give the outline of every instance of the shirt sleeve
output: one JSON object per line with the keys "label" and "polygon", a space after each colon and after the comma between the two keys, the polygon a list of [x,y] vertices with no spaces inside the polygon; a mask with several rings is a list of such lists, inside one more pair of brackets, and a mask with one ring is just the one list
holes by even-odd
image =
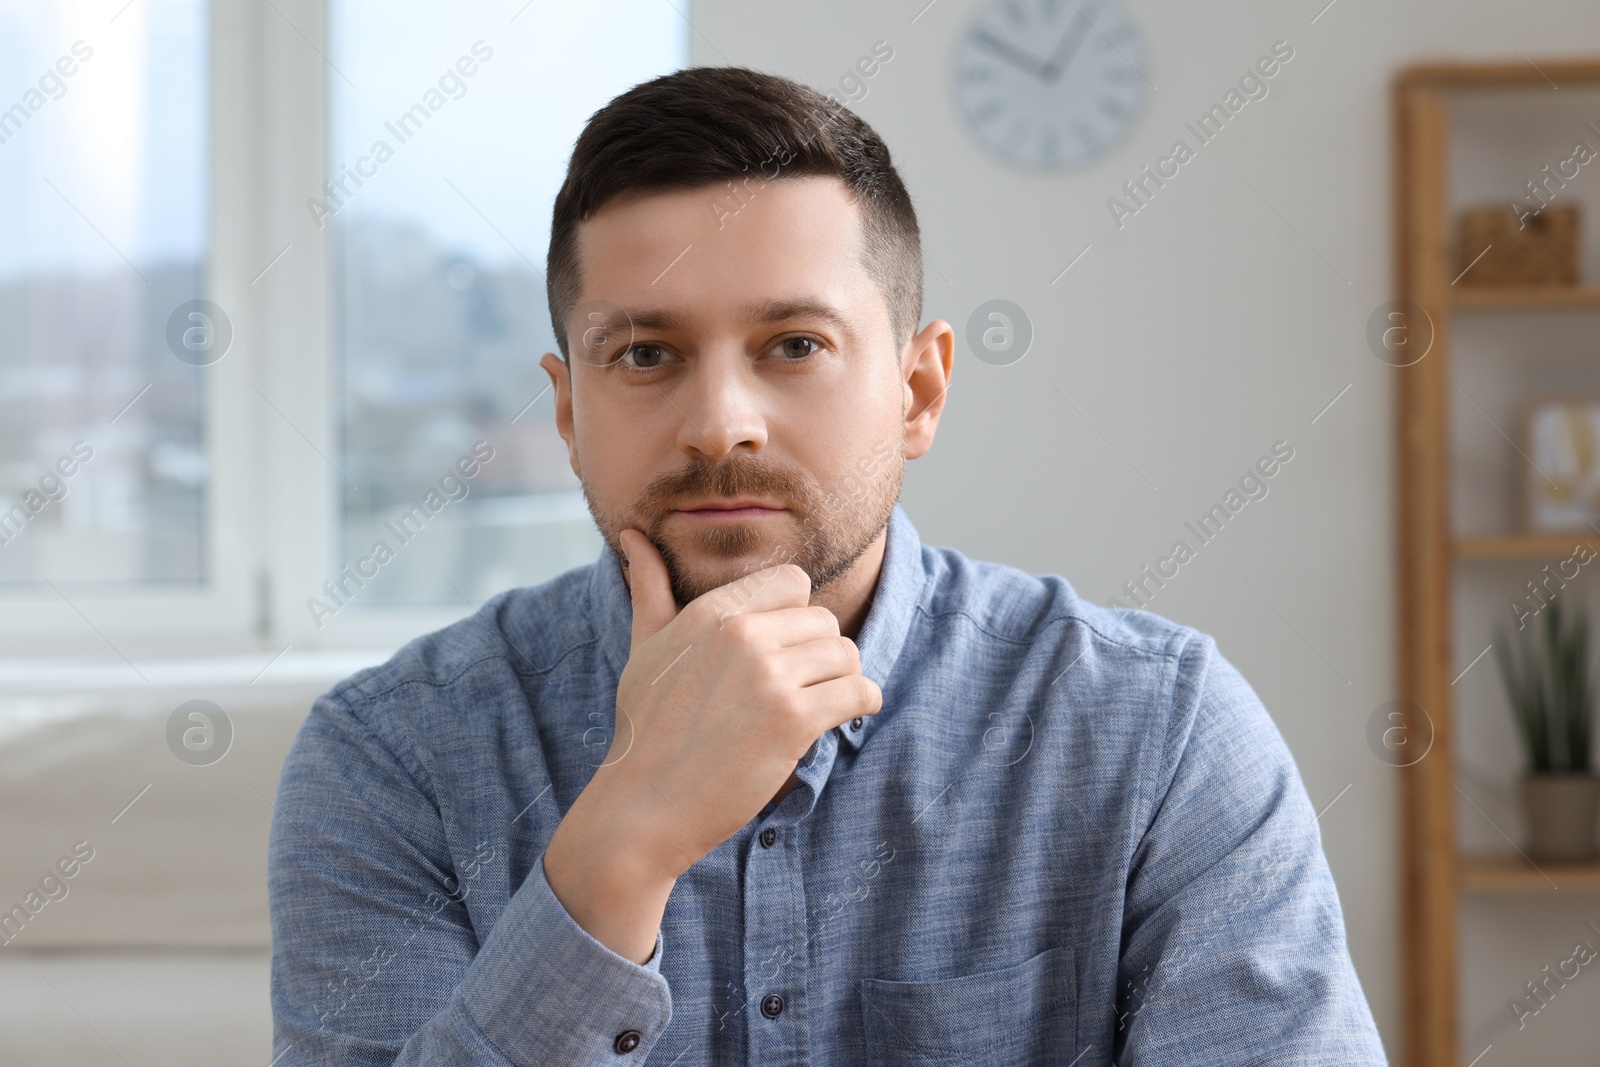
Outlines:
{"label": "shirt sleeve", "polygon": [[1348,951],[1340,903],[1321,845],[1318,822],[1291,754],[1257,695],[1204,635],[1190,639],[1178,658],[1172,719],[1163,744],[1162,776],[1153,786],[1151,822],[1135,852],[1127,890],[1118,988],[1115,1062],[1124,1067],[1266,1063],[1277,1065],[1383,1065],[1388,1063]]}
{"label": "shirt sleeve", "polygon": [[641,965],[614,952],[587,933],[564,908],[547,883],[541,855],[490,930],[474,930],[465,902],[471,883],[457,877],[437,804],[418,783],[428,779],[417,757],[401,759],[353,709],[328,693],[318,699],[291,747],[281,776],[270,835],[268,881],[272,936],[271,982],[275,1067],[408,1067],[412,1065],[641,1064],[671,1019],[671,995],[659,966],[664,945],[659,931],[650,962]]}

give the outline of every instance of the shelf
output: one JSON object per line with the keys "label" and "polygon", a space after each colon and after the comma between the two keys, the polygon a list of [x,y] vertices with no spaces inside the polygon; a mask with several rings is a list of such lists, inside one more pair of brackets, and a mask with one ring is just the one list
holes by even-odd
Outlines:
{"label": "shelf", "polygon": [[1572,556],[1579,543],[1588,545],[1593,552],[1600,553],[1600,536],[1575,532],[1556,534],[1525,534],[1458,538],[1453,543],[1453,554],[1459,560],[1541,560],[1562,559]]}
{"label": "shelf", "polygon": [[1563,863],[1543,862],[1535,866],[1516,853],[1461,856],[1459,886],[1465,892],[1490,893],[1541,892],[1575,890],[1600,890],[1600,861],[1587,863]]}
{"label": "shelf", "polygon": [[[1511,343],[1524,328],[1546,327],[1580,345],[1600,307],[1600,272],[1576,285],[1477,285],[1490,275],[1449,254],[1459,221],[1452,202],[1452,170],[1489,160],[1514,175],[1537,168],[1524,134],[1547,119],[1551,82],[1567,97],[1569,85],[1600,88],[1600,58],[1512,57],[1497,62],[1428,62],[1405,68],[1394,82],[1392,141],[1396,298],[1433,317],[1432,357],[1414,362],[1394,378],[1397,696],[1427,709],[1438,743],[1451,750],[1463,701],[1453,653],[1467,623],[1453,602],[1458,586],[1478,588],[1484,578],[1548,580],[1547,573],[1571,574],[1570,558],[1583,547],[1600,554],[1600,521],[1569,531],[1530,533],[1511,515],[1492,536],[1461,536],[1452,528],[1452,478],[1462,474],[1492,477],[1494,472],[1463,469],[1451,423],[1460,396],[1452,381],[1455,335],[1477,342]],[[1456,1067],[1482,1056],[1467,1009],[1465,979],[1480,950],[1466,943],[1468,930],[1491,923],[1507,936],[1531,915],[1565,914],[1592,907],[1600,889],[1600,858],[1585,863],[1531,863],[1509,843],[1464,854],[1457,842],[1458,788],[1455,752],[1415,762],[1400,777],[1401,928],[1403,1043],[1395,1067]],[[1537,372],[1600,373],[1600,361],[1559,347]],[[1520,405],[1528,376],[1509,366],[1499,384],[1500,401]],[[1474,905],[1493,900],[1534,903],[1533,907],[1483,909]],[[1455,151],[1467,142],[1451,126],[1472,133],[1472,151]]]}
{"label": "shelf", "polygon": [[1455,286],[1451,289],[1453,307],[1462,310],[1526,310],[1556,308],[1600,308],[1600,286],[1565,286],[1546,285],[1521,287]]}
{"label": "shelf", "polygon": [[1395,80],[1403,88],[1485,90],[1531,88],[1542,91],[1547,84],[1564,83],[1575,86],[1600,84],[1600,61],[1586,58],[1575,59],[1541,56],[1537,65],[1527,58],[1485,62],[1455,60],[1418,62],[1401,69]]}

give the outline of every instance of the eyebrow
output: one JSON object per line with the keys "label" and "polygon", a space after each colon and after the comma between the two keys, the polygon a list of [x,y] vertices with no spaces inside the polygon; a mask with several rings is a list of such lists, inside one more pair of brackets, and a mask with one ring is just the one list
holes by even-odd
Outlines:
{"label": "eyebrow", "polygon": [[[825,302],[807,298],[757,300],[746,304],[739,309],[740,321],[747,324],[771,324],[798,319],[811,319],[826,322],[852,341],[857,340],[856,333],[847,317],[835,307]],[[684,329],[686,318],[671,308],[653,308],[627,312],[635,329],[671,331]]]}

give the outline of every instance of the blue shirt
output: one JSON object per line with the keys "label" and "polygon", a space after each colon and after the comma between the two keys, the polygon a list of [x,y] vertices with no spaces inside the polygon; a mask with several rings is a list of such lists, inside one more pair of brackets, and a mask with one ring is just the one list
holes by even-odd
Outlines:
{"label": "blue shirt", "polygon": [[317,699],[290,749],[277,794],[269,856],[275,1065],[915,1065],[1378,1065],[1387,1062],[1346,946],[1342,915],[1311,806],[1291,754],[1255,693],[1204,634],[1145,612],[1113,610],[1082,601],[1067,582],[924,545],[899,504],[891,517],[882,571],[858,639],[863,673],[882,687],[882,711],[823,734],[800,761],[797,786],[677,879],[652,955],[644,966],[605,948],[572,919],[548,886],[540,857],[555,828],[608,752],[617,684],[631,647],[631,596],[608,546],[595,564],[495,596],[471,617],[408,643],[386,664],[356,673]]}

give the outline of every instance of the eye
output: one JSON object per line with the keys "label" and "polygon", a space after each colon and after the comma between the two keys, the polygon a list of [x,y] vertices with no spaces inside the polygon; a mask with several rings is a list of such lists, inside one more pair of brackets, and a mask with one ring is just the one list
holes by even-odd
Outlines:
{"label": "eye", "polygon": [[784,339],[778,346],[780,352],[786,357],[786,362],[800,362],[806,359],[822,348],[818,342],[808,337],[798,336]]}
{"label": "eye", "polygon": [[[662,346],[649,343],[641,343],[629,347],[619,352],[612,362],[621,364],[632,371],[640,371],[656,369],[663,365],[666,353]],[[622,362],[631,354],[635,356],[635,362],[631,363]]]}

